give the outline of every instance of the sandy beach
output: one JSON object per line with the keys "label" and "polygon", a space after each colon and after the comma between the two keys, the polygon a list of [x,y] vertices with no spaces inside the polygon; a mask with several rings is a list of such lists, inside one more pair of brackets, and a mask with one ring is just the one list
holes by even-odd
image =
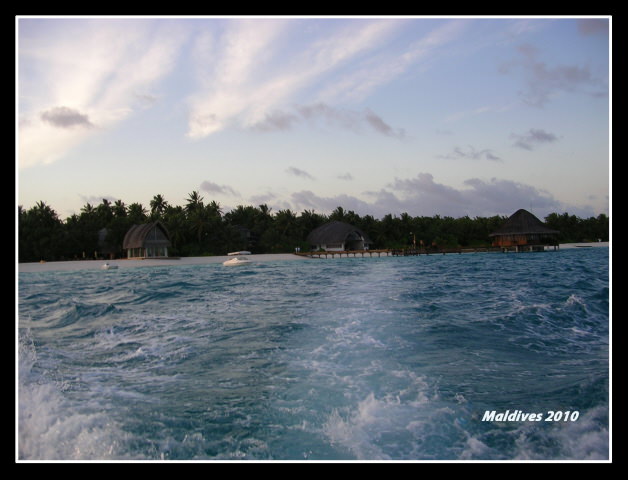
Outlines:
{"label": "sandy beach", "polygon": [[[96,260],[67,261],[19,263],[19,273],[54,271],[66,271],[90,269],[101,269],[105,263],[121,268],[129,268],[155,266],[176,266],[191,265],[214,264],[221,263],[234,257],[224,256],[187,257],[160,259],[134,259]],[[288,253],[286,254],[259,254],[246,256],[253,262],[296,261],[308,261],[308,257]],[[560,244],[560,249],[575,248],[604,247],[609,247],[609,242],[593,242],[589,243],[574,243]]]}
{"label": "sandy beach", "polygon": [[[129,268],[155,266],[173,266],[196,265],[221,263],[232,258],[234,257],[226,256],[184,257],[178,258],[150,259],[133,259],[95,260],[61,261],[38,263],[40,262],[24,263],[19,263],[19,273],[54,271],[64,271],[94,269],[101,269],[104,264],[108,263],[113,266],[118,266],[120,269]],[[292,254],[258,254],[256,255],[248,255],[247,258],[253,262],[292,261],[303,261],[309,258]]]}

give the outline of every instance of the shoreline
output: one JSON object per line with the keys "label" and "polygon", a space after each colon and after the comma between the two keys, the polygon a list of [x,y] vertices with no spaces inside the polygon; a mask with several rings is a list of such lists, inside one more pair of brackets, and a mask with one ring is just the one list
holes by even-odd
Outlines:
{"label": "shoreline", "polygon": [[[219,264],[234,257],[225,255],[223,256],[180,257],[149,259],[83,260],[55,261],[41,263],[39,262],[19,263],[19,273],[45,272],[48,271],[73,271],[89,269],[92,270],[99,270],[106,262],[112,266],[116,266],[120,269],[155,266],[178,266],[212,264]],[[287,254],[255,254],[246,256],[254,263],[259,262],[310,260],[307,258],[289,253]]]}
{"label": "shoreline", "polygon": [[[156,266],[179,266],[190,265],[219,264],[234,257],[225,255],[221,256],[187,257],[151,259],[125,259],[103,260],[76,260],[62,261],[18,263],[18,273],[27,273],[53,271],[74,271],[88,269],[100,269],[106,263],[121,268],[130,268]],[[260,254],[246,255],[253,262],[292,261],[306,261],[312,259],[305,256],[288,253],[281,254]],[[609,241],[608,242],[568,243],[558,245],[560,249],[609,247]]]}

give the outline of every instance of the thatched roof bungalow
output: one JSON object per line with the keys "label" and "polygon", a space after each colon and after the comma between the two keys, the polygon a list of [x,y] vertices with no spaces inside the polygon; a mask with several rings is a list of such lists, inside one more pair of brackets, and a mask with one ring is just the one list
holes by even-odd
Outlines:
{"label": "thatched roof bungalow", "polygon": [[507,248],[513,247],[517,250],[521,249],[526,250],[543,249],[545,245],[557,246],[559,231],[551,229],[547,226],[531,213],[521,208],[513,214],[500,228],[488,235],[493,239],[492,245]]}
{"label": "thatched roof bungalow", "polygon": [[132,226],[126,234],[123,241],[123,249],[127,251],[127,258],[151,258],[168,257],[168,249],[171,245],[169,233],[165,227],[161,222],[157,221],[146,224],[137,224]]}
{"label": "thatched roof bungalow", "polygon": [[368,250],[372,242],[366,233],[359,229],[347,223],[338,221],[332,221],[321,226],[315,229],[307,236],[306,240],[310,245],[312,250],[339,251],[364,250]]}

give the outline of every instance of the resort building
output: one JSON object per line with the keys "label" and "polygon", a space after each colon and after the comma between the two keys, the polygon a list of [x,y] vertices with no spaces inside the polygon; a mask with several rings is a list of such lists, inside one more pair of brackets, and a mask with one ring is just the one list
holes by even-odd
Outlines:
{"label": "resort building", "polygon": [[306,241],[310,244],[312,250],[337,251],[368,250],[372,242],[368,236],[361,230],[349,224],[338,221],[332,221],[321,226],[312,231],[307,237]]}
{"label": "resort building", "polygon": [[151,258],[168,257],[168,248],[171,244],[169,235],[164,225],[159,221],[146,224],[135,225],[129,229],[124,238],[123,243],[123,248],[127,253],[127,258]]}
{"label": "resort building", "polygon": [[559,231],[551,229],[548,227],[535,216],[524,209],[521,209],[516,212],[497,230],[488,235],[493,238],[491,245],[501,247],[505,251],[509,250],[520,251],[540,251],[544,250],[546,246],[553,246],[555,250],[558,246],[558,237]]}

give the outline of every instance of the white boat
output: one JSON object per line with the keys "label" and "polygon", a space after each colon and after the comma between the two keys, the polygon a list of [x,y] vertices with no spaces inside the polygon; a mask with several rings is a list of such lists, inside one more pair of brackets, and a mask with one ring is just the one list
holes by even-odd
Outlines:
{"label": "white boat", "polygon": [[234,256],[247,255],[251,255],[251,252],[249,251],[238,251],[236,252],[231,252],[226,255],[230,256]]}
{"label": "white boat", "polygon": [[248,265],[252,263],[249,259],[240,257],[236,257],[231,259],[224,262],[223,261],[223,265],[228,266],[239,266]]}
{"label": "white boat", "polygon": [[104,263],[106,264],[102,265],[101,269],[105,270],[118,269],[118,266],[116,265],[111,265],[108,263]]}

